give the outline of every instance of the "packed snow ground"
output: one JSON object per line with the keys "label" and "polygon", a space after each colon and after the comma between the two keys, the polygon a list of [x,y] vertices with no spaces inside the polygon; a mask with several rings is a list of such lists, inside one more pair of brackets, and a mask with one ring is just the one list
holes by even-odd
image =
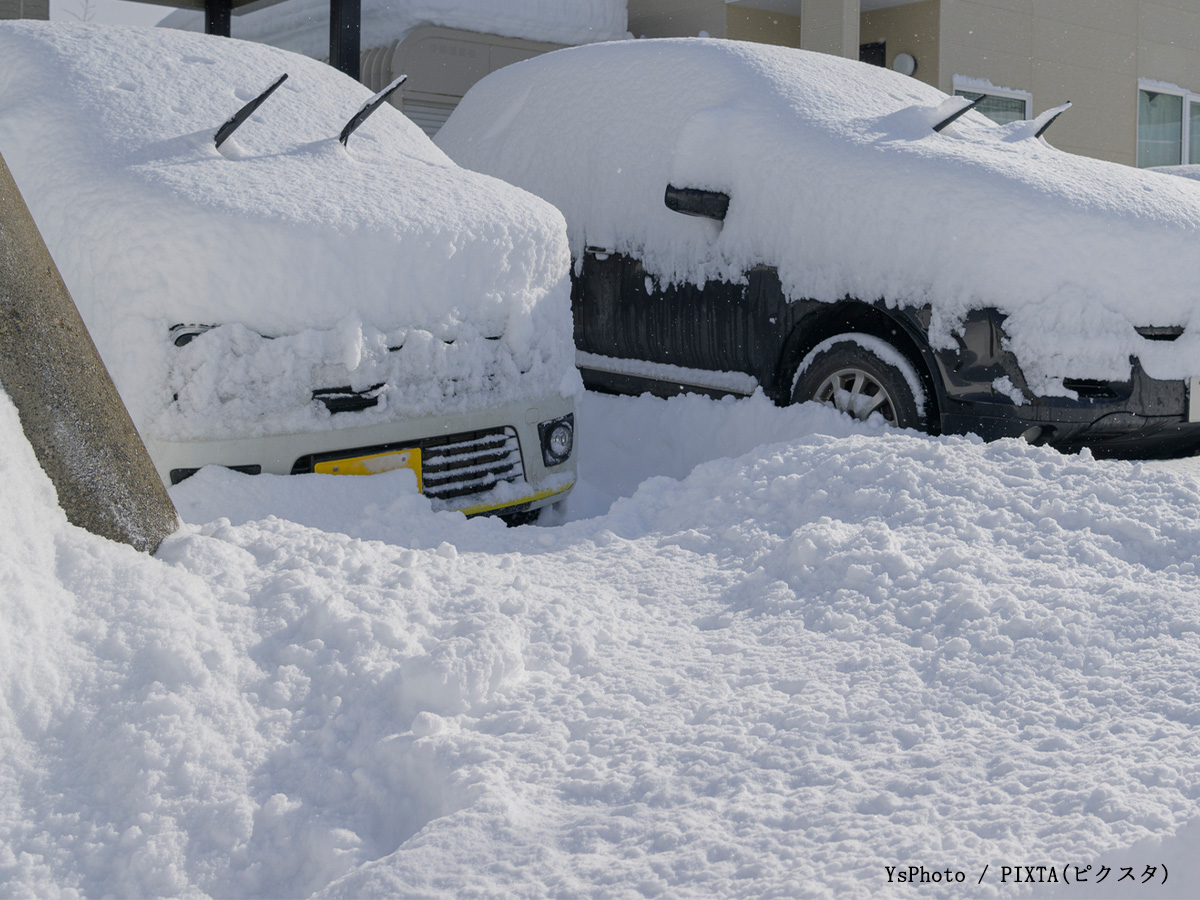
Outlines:
{"label": "packed snow ground", "polygon": [[[580,408],[583,481],[553,526],[506,529],[498,521],[431,512],[404,472],[363,478],[245,476],[209,469],[172,490],[187,525],[151,559],[67,525],[21,433],[10,401],[0,395],[0,712],[0,893],[6,896],[417,897],[706,897],[1049,896],[1048,885],[999,884],[1002,865],[1111,867],[1106,885],[1066,888],[1059,897],[1190,896],[1200,817],[1200,573],[1200,478],[1194,465],[1113,464],[1011,442],[935,439],[853,423],[819,407],[777,409],[765,401],[586,397]],[[963,870],[964,886],[887,884],[886,865]],[[1146,865],[1169,869],[1166,888],[1140,884]],[[1114,883],[1128,865],[1140,882]]]}

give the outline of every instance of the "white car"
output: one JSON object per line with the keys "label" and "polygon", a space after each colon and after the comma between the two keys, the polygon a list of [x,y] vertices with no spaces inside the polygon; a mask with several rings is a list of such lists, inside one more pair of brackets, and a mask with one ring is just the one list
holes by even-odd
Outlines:
{"label": "white car", "polygon": [[[571,350],[569,259],[563,219],[549,204],[495,179],[460,169],[386,102],[363,120],[370,91],[324,64],[266,46],[175,31],[15,22],[0,24],[0,148],[165,483],[176,483],[204,465],[217,464],[251,473],[369,473],[409,467],[435,507],[521,518],[565,495],[575,481],[574,401],[580,385]],[[362,123],[350,134],[342,130],[354,116]]]}
{"label": "white car", "polygon": [[1200,451],[1200,185],[1060,151],[1050,145],[1055,116],[1071,114],[1064,104],[1031,120],[998,125],[955,98],[907,76],[858,62],[789,48],[705,39],[617,41],[559,51],[501,69],[474,85],[435,139],[461,165],[502,178],[553,202],[565,214],[575,267],[575,336],[585,383],[608,390],[747,394],[759,388],[780,403],[821,400],[861,418],[878,413],[891,423],[941,433],[974,433],[1125,456],[1185,454]]}

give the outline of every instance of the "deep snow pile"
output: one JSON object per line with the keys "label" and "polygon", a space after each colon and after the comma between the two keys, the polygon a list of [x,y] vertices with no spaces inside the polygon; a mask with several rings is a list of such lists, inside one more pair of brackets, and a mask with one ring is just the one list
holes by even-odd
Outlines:
{"label": "deep snow pile", "polygon": [[[403,39],[412,30],[425,24],[538,41],[573,45],[618,39],[626,35],[626,0],[363,0],[361,7],[362,49],[384,46]],[[319,59],[328,57],[330,4],[321,0],[289,0],[231,18],[233,37],[264,42]],[[203,32],[204,15],[192,10],[177,10],[164,18],[159,26]]]}
{"label": "deep snow pile", "polygon": [[[714,456],[730,452],[757,426],[774,442],[732,459],[713,458],[682,478],[651,477],[609,512],[558,527],[505,529],[498,522],[437,513],[397,473],[336,481],[332,476],[258,477],[207,469],[172,493],[188,521],[153,560],[71,528],[55,506],[9,402],[0,395],[0,894],[137,896],[1017,896],[1024,889],[998,883],[1000,864],[1169,866],[1166,896],[1187,896],[1200,786],[1200,488],[1193,477],[1130,463],[1100,463],[1014,442],[988,444],[862,428],[817,407],[778,410],[763,399],[667,401],[589,397],[579,411],[603,439],[595,454],[624,453],[626,476],[686,473],[697,443],[670,437],[715,435]],[[885,865],[964,869],[973,884],[906,890],[886,882]],[[577,495],[598,508],[609,490],[608,474]],[[321,530],[270,516],[272,511],[322,517]],[[224,503],[234,518],[199,524]]]}
{"label": "deep snow pile", "polygon": [[[952,328],[969,310],[991,306],[1008,313],[1004,331],[1037,393],[1063,393],[1062,376],[1126,380],[1131,354],[1156,378],[1177,379],[1195,375],[1200,328],[1191,328],[1175,343],[1146,341],[1134,326],[1200,326],[1195,286],[1200,280],[1200,185],[1061,152],[1034,137],[1039,122],[998,125],[972,111],[938,134],[932,126],[967,103],[898,73],[823,54],[731,41],[678,39],[616,42],[564,50],[498,70],[473,87],[437,136],[437,143],[462,165],[504,178],[551,201],[567,218],[572,252],[578,261],[586,245],[619,251],[644,260],[649,274],[661,281],[741,280],[755,264],[776,265],[788,297],[835,301],[846,296],[933,308],[932,340],[953,348]],[[723,225],[669,211],[662,200],[668,184],[727,192],[732,200]]]}
{"label": "deep snow pile", "polygon": [[[166,440],[309,430],[368,424],[404,415],[451,412],[576,390],[569,309],[568,255],[559,214],[543,202],[496,180],[459,169],[395,108],[381,108],[342,146],[336,137],[371,92],[325,65],[270,47],[172,31],[37,23],[0,24],[0,147],[124,400],[143,434]],[[313,389],[350,385],[359,389],[387,382],[381,404],[340,422],[311,400]],[[286,71],[290,77],[218,151],[212,138],[220,124]],[[168,341],[169,327],[180,323],[223,326],[178,349]]]}

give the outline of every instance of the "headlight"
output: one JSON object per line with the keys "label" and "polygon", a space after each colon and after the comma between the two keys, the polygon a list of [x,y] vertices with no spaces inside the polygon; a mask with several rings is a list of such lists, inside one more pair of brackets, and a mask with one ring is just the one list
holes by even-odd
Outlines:
{"label": "headlight", "polygon": [[573,448],[573,413],[551,421],[540,423],[538,426],[544,464],[548,467],[556,466],[565,462],[571,455]]}
{"label": "headlight", "polygon": [[170,341],[177,347],[182,347],[186,345],[199,335],[209,330],[211,330],[216,326],[199,324],[176,324],[170,328],[169,335]]}

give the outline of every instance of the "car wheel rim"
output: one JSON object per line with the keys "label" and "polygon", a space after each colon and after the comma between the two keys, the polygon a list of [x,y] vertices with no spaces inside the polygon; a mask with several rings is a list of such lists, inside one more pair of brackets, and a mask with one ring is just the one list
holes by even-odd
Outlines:
{"label": "car wheel rim", "polygon": [[888,423],[895,424],[896,418],[894,403],[884,386],[868,372],[855,368],[846,368],[832,373],[818,386],[813,398],[819,402],[830,403],[840,410],[860,420],[864,420],[877,411]]}

